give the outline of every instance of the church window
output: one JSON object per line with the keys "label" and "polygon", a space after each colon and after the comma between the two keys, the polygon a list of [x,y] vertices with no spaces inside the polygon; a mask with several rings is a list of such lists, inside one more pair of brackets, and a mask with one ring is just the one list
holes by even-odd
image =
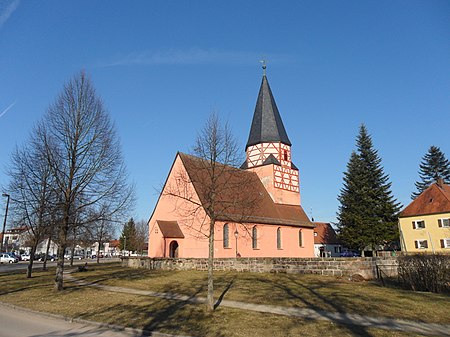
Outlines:
{"label": "church window", "polygon": [[281,227],[277,228],[277,249],[282,249],[281,233],[281,228],[279,228]]}
{"label": "church window", "polygon": [[229,248],[229,225],[227,224],[226,223],[223,227],[223,247],[225,248]]}
{"label": "church window", "polygon": [[303,247],[303,243],[302,230],[299,230],[299,246],[302,247]]}
{"label": "church window", "polygon": [[252,247],[253,249],[257,249],[258,248],[257,245],[257,228],[255,225],[252,229]]}
{"label": "church window", "polygon": [[283,150],[283,153],[284,161],[288,161],[288,154],[286,150]]}

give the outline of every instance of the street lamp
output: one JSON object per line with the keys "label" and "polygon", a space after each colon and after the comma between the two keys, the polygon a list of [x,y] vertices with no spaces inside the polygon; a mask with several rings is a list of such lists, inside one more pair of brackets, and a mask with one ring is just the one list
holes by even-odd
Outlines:
{"label": "street lamp", "polygon": [[4,242],[5,231],[7,219],[8,209],[9,205],[10,195],[5,193],[2,194],[3,197],[7,197],[7,201],[5,213],[4,218],[4,220],[2,232],[2,237],[0,247],[0,252],[4,251],[3,250]]}
{"label": "street lamp", "polygon": [[238,245],[237,247],[238,241],[238,233],[237,228],[234,233],[235,238],[236,252],[236,259],[238,256]]}

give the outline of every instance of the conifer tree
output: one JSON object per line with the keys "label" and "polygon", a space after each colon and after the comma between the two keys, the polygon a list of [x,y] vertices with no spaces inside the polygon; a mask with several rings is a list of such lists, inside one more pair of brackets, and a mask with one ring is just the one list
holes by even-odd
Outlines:
{"label": "conifer tree", "polygon": [[339,236],[345,246],[352,249],[364,250],[367,246],[374,250],[379,245],[384,245],[398,239],[397,220],[397,214],[399,210],[399,205],[393,197],[390,189],[391,185],[381,165],[381,160],[377,152],[373,147],[372,140],[365,126],[361,125],[356,141],[357,150],[353,151],[347,166],[347,170],[344,174],[344,184],[338,199],[340,203],[338,215],[338,222]]}
{"label": "conifer tree", "polygon": [[432,184],[440,179],[443,179],[445,184],[450,182],[450,164],[443,153],[440,148],[435,146],[431,146],[426,154],[425,154],[419,167],[419,174],[420,180],[415,183],[417,190],[416,192],[412,193],[411,198],[414,199],[419,195]]}
{"label": "conifer tree", "polygon": [[135,222],[133,218],[131,218],[128,222],[124,224],[123,230],[120,238],[119,239],[119,243],[120,241],[119,247],[121,250],[134,251],[138,248],[136,244],[137,238],[136,226]]}

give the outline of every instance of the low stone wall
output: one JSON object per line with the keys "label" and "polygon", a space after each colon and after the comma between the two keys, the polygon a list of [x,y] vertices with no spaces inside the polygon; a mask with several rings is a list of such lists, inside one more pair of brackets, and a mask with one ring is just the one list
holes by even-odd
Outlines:
{"label": "low stone wall", "polygon": [[[227,271],[233,270],[238,271],[268,273],[284,273],[315,274],[333,276],[352,276],[359,275],[368,280],[380,277],[393,277],[397,276],[397,261],[396,257],[373,257],[369,258],[236,258],[222,258],[214,259],[214,270]],[[207,270],[207,259],[199,258],[185,258],[181,259],[136,257],[122,258],[122,266],[126,267],[169,270]]]}

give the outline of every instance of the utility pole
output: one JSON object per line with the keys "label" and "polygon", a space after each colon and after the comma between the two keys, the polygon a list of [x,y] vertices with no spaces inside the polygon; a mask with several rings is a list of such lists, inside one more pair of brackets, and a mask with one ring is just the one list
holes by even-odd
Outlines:
{"label": "utility pole", "polygon": [[8,210],[9,206],[10,196],[9,194],[3,193],[2,195],[3,197],[7,197],[7,201],[5,213],[4,218],[4,220],[2,232],[2,238],[0,248],[0,252],[3,252],[4,245],[4,241],[5,231],[7,219]]}

